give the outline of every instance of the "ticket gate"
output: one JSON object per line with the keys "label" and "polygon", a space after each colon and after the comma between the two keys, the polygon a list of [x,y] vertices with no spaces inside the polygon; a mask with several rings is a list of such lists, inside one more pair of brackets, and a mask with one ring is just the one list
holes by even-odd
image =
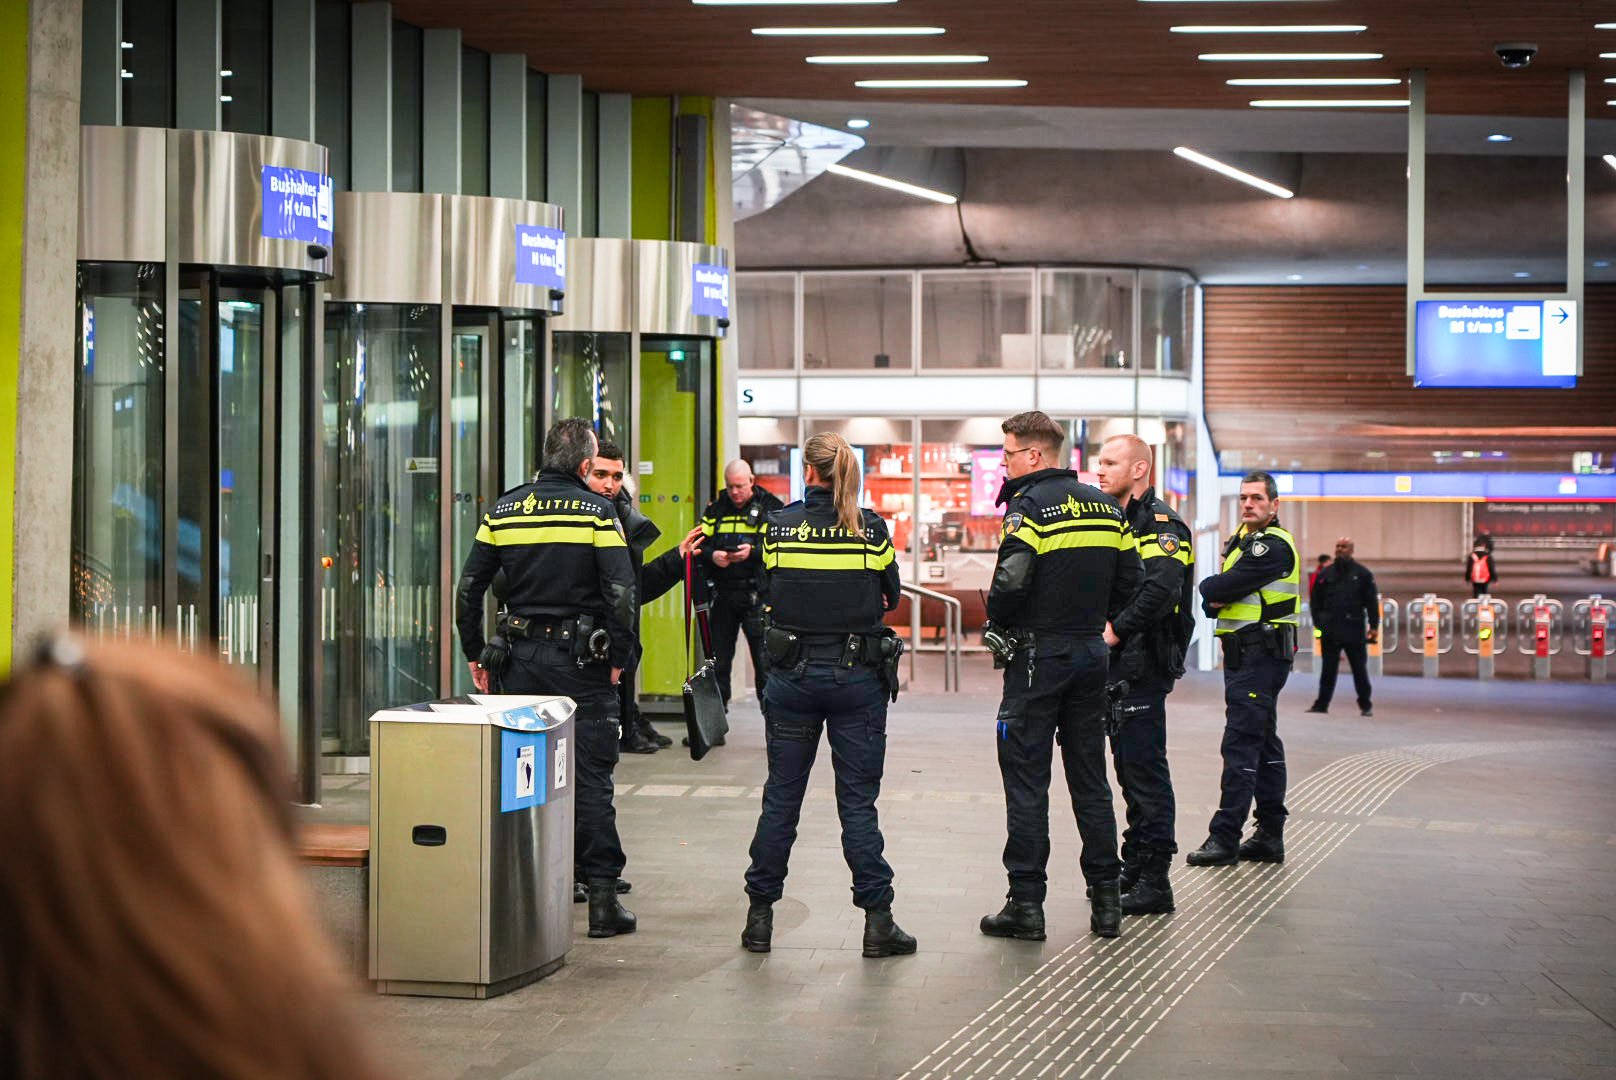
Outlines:
{"label": "ticket gate", "polygon": [[1369,643],[1369,673],[1371,678],[1379,678],[1386,673],[1386,653],[1397,651],[1398,634],[1397,615],[1399,609],[1397,601],[1388,596],[1381,596],[1380,601],[1380,638]]}
{"label": "ticket gate", "polygon": [[1564,642],[1564,604],[1559,600],[1538,594],[1532,598],[1521,601],[1517,606],[1516,628],[1519,652],[1532,658],[1532,676],[1536,679],[1547,679],[1551,677],[1552,657],[1561,653]]}
{"label": "ticket gate", "polygon": [[1610,635],[1616,627],[1616,602],[1595,594],[1573,603],[1573,646],[1578,655],[1586,657],[1588,677],[1592,682],[1604,682],[1607,677],[1608,659],[1614,648]]}
{"label": "ticket gate", "polygon": [[1465,653],[1477,657],[1477,677],[1484,680],[1494,678],[1496,655],[1507,651],[1508,625],[1508,606],[1502,601],[1487,595],[1465,601],[1461,604],[1461,626],[1462,646]]}
{"label": "ticket gate", "polygon": [[1321,671],[1322,649],[1322,633],[1313,623],[1310,604],[1303,604],[1298,614],[1298,631],[1301,641],[1307,644],[1305,648],[1299,646],[1294,658],[1293,667],[1296,672]]}
{"label": "ticket gate", "polygon": [[1440,657],[1452,651],[1454,635],[1454,606],[1450,600],[1428,593],[1418,600],[1411,601],[1406,611],[1406,636],[1409,649],[1423,656],[1422,673],[1424,677],[1438,677],[1440,673]]}

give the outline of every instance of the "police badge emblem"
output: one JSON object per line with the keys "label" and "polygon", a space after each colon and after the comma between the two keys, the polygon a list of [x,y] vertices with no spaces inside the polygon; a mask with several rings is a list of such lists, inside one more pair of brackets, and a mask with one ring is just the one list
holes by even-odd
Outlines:
{"label": "police badge emblem", "polygon": [[1006,538],[1013,534],[1020,528],[1024,521],[1024,515],[1017,513],[1013,513],[1006,516],[1003,521],[1001,537]]}
{"label": "police badge emblem", "polygon": [[1255,556],[1260,557],[1266,555],[1269,549],[1267,544],[1257,541],[1252,544],[1251,549],[1251,553]]}
{"label": "police badge emblem", "polygon": [[1158,534],[1158,545],[1164,553],[1170,556],[1175,554],[1179,546],[1178,539],[1173,534]]}
{"label": "police badge emblem", "polygon": [[537,502],[535,494],[530,492],[522,503],[521,507],[524,513],[530,515],[534,512]]}

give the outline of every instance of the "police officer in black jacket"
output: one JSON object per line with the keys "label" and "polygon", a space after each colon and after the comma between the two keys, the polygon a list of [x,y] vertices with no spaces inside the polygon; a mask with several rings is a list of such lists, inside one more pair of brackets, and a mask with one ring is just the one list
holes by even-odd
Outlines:
{"label": "police officer in black jacket", "polygon": [[727,706],[732,691],[732,671],[738,636],[744,633],[750,654],[760,702],[766,665],[762,653],[762,621],[760,579],[763,568],[761,543],[767,515],[783,506],[774,494],[756,486],[751,468],[745,460],[736,459],[725,468],[725,489],[703,512],[700,526],[708,541],[702,552],[713,589],[709,619],[714,652],[715,670],[723,700]]}
{"label": "police officer in black jacket", "polygon": [[1105,441],[1096,466],[1103,491],[1119,500],[1136,539],[1144,571],[1143,583],[1125,608],[1106,628],[1106,641],[1112,648],[1113,762],[1126,807],[1127,825],[1122,837],[1122,908],[1125,915],[1167,913],[1175,910],[1169,875],[1176,846],[1174,797],[1166,750],[1166,696],[1184,672],[1184,658],[1194,627],[1195,595],[1192,533],[1180,516],[1156,495],[1150,484],[1152,457],[1150,447],[1135,434],[1122,434]]}
{"label": "police officer in black jacket", "polygon": [[1044,413],[1035,411],[1014,416],[1002,424],[1007,475],[998,500],[1006,505],[1002,542],[987,604],[989,646],[1004,669],[1004,694],[997,721],[998,757],[1006,795],[1008,835],[1003,857],[1009,880],[1008,901],[999,913],[982,918],[980,928],[986,935],[1043,941],[1049,841],[1048,811],[1053,745],[1058,740],[1082,843],[1081,866],[1092,896],[1091,930],[1101,936],[1118,937],[1121,917],[1116,824],[1104,765],[1108,650],[1102,635],[1107,622],[1120,616],[1141,580],[1141,566],[1133,534],[1117,502],[1058,465],[1065,431]]}
{"label": "police officer in black jacket", "polygon": [[1341,536],[1336,543],[1334,561],[1320,571],[1314,581],[1309,600],[1315,635],[1320,641],[1322,656],[1318,696],[1308,712],[1326,714],[1334,692],[1341,653],[1346,652],[1351,670],[1361,716],[1372,716],[1372,691],[1367,662],[1367,645],[1378,640],[1381,611],[1378,589],[1371,572],[1354,558],[1355,546],[1350,538]]}
{"label": "police officer in black jacket", "polygon": [[883,624],[883,615],[897,606],[900,596],[899,573],[887,529],[880,516],[857,505],[862,476],[856,455],[840,436],[822,432],[804,444],[805,499],[770,515],[763,541],[766,640],[769,662],[763,700],[769,771],[745,880],[750,904],[741,942],[751,952],[771,951],[773,905],[781,896],[805,792],[823,729],[830,743],[844,856],[852,873],[853,902],[865,912],[862,954],[870,958],[914,953],[917,944],[892,919],[893,873],[885,858],[876,805],[885,762],[887,704],[896,697],[901,641]]}
{"label": "police officer in black jacket", "polygon": [[[616,827],[612,771],[618,759],[620,705],[615,687],[634,652],[633,621],[638,602],[629,551],[613,503],[587,488],[584,478],[598,442],[587,420],[566,419],[553,426],[544,443],[542,469],[536,481],[503,493],[480,527],[458,585],[456,615],[462,647],[478,691],[564,695],[575,701],[576,774],[575,817],[576,860],[588,881],[590,937],[607,937],[635,931],[637,921],[619,902],[616,888],[626,861]],[[506,579],[506,610],[498,635],[509,645],[506,657],[485,646],[483,596],[494,576],[502,569]]]}

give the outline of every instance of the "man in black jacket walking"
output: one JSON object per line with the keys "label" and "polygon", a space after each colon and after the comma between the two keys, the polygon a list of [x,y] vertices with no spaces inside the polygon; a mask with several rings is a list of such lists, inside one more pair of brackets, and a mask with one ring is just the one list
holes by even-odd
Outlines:
{"label": "man in black jacket walking", "polygon": [[1379,595],[1372,573],[1354,558],[1354,544],[1350,538],[1342,537],[1336,543],[1334,560],[1319,573],[1310,592],[1310,606],[1316,635],[1323,646],[1318,697],[1308,711],[1312,713],[1326,713],[1333,695],[1342,651],[1346,653],[1351,668],[1361,716],[1372,716],[1371,687],[1367,667],[1367,644],[1378,640],[1380,617]]}

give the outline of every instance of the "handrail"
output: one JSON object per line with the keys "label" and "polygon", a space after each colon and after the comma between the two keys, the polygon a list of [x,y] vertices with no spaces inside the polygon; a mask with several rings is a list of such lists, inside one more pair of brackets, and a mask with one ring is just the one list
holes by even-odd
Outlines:
{"label": "handrail", "polygon": [[963,605],[957,598],[904,581],[900,586],[901,591],[911,598],[910,611],[911,630],[910,643],[909,681],[912,688],[915,681],[915,666],[921,635],[921,611],[920,598],[933,600],[944,604],[944,692],[958,692],[960,688],[961,641],[963,637]]}

